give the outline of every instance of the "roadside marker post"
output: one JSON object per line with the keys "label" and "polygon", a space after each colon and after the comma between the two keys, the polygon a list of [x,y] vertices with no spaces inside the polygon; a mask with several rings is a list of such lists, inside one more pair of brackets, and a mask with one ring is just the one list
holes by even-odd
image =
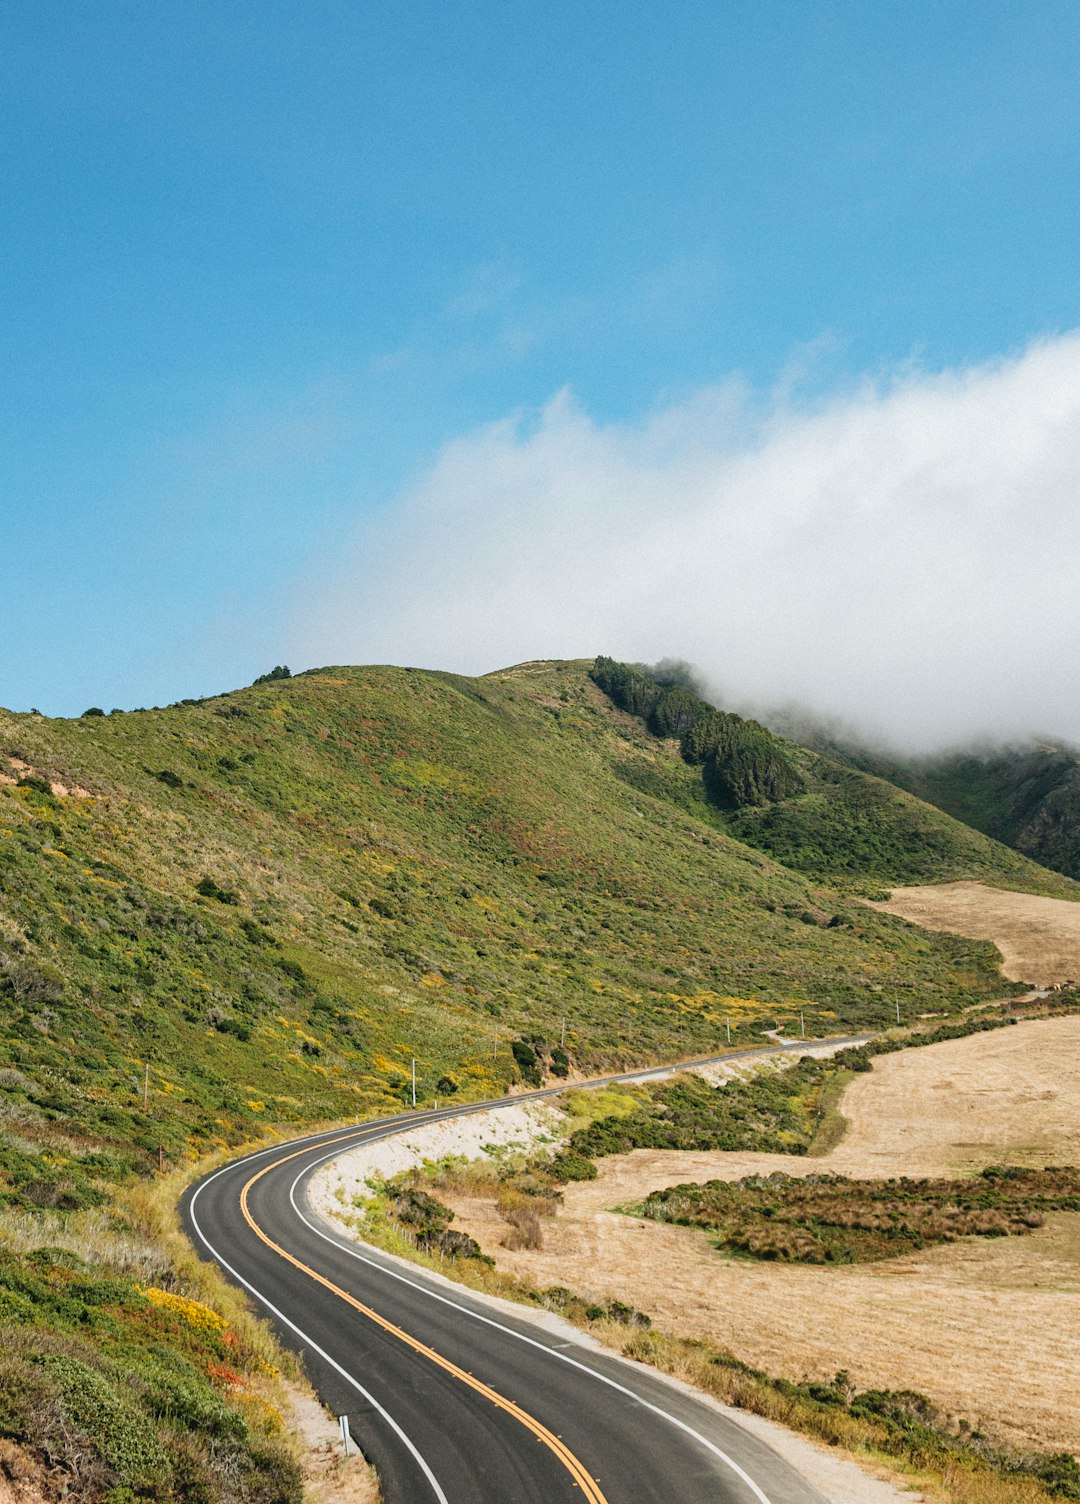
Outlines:
{"label": "roadside marker post", "polygon": [[412,1105],[414,1109],[417,1105],[416,1092],[416,1062],[415,1057],[412,1057],[411,1064],[411,1085]]}
{"label": "roadside marker post", "polygon": [[725,1025],[728,1045],[730,1045],[731,1039],[731,1034],[730,1021],[725,1019]]}
{"label": "roadside marker post", "polygon": [[344,1454],[346,1458],[350,1455],[350,1429],[348,1416],[343,1414],[339,1418],[339,1423],[344,1449]]}

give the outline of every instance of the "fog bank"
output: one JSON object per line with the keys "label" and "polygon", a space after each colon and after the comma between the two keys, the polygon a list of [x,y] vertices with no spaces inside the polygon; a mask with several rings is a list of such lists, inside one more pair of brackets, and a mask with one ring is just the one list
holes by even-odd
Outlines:
{"label": "fog bank", "polygon": [[318,581],[307,580],[290,639],[307,662],[396,662],[478,673],[528,658],[610,655],[647,662],[671,655],[695,662],[726,703],[800,703],[915,751],[985,737],[1013,739],[1036,733],[1080,740],[1080,701],[1073,689],[1080,623],[1080,334],[1069,333],[992,364],[942,373],[904,372],[806,405],[782,391],[761,396],[732,381],[667,404],[632,424],[599,424],[563,392],[536,415],[515,414],[447,444],[427,474],[376,524],[361,528]]}

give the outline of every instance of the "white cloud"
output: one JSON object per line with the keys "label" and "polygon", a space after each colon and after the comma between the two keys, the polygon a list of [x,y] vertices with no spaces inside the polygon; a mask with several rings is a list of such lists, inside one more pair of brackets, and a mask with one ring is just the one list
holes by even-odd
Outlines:
{"label": "white cloud", "polygon": [[671,655],[696,661],[731,702],[796,700],[918,747],[987,734],[1010,737],[1039,732],[1080,739],[1080,700],[1074,692],[1080,623],[1080,333],[1037,343],[1016,358],[942,374],[910,372],[801,407],[783,388],[764,401],[735,380],[674,402],[629,425],[598,425],[562,392],[537,417],[513,416],[447,444],[426,476],[376,525],[361,529],[318,589],[320,604],[297,623],[297,649],[310,661],[394,661],[477,673],[527,658],[610,654],[643,661]]}

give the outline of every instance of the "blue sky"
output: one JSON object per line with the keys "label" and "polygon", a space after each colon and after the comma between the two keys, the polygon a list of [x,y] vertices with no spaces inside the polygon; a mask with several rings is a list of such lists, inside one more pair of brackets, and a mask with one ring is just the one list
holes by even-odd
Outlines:
{"label": "blue sky", "polygon": [[[1036,0],[674,3],[416,4],[186,2],[182,5],[8,0],[0,14],[0,140],[2,144],[0,491],[0,704],[55,713],[156,703],[244,683],[279,660],[372,656],[364,629],[320,640],[303,613],[348,552],[364,592],[364,529],[413,515],[404,499],[451,444],[513,414],[535,414],[566,388],[595,425],[620,427],[734,377],[758,394],[798,387],[801,403],[830,402],[887,372],[964,370],[1079,324],[1080,6]],[[394,656],[393,620],[377,636],[382,656]],[[548,651],[541,623],[532,657]]]}

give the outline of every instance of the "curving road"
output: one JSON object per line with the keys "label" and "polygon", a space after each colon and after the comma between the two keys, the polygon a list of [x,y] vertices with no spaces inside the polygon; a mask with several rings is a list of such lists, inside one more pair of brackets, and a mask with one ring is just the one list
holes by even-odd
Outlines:
{"label": "curving road", "polygon": [[[287,1142],[239,1160],[208,1176],[186,1193],[182,1208],[186,1228],[198,1252],[211,1258],[264,1308],[284,1342],[302,1355],[311,1380],[333,1414],[348,1414],[353,1434],[378,1471],[386,1504],[582,1504],[700,1504],[707,1499],[739,1504],[824,1504],[823,1498],[783,1459],[733,1421],[650,1372],[570,1338],[565,1324],[505,1315],[503,1308],[342,1236],[312,1211],[304,1187],[318,1167],[352,1147],[430,1122],[548,1095],[539,1091],[459,1108],[414,1112]],[[656,1069],[603,1078],[589,1085],[658,1075]],[[745,1055],[807,1049],[803,1042]]]}

